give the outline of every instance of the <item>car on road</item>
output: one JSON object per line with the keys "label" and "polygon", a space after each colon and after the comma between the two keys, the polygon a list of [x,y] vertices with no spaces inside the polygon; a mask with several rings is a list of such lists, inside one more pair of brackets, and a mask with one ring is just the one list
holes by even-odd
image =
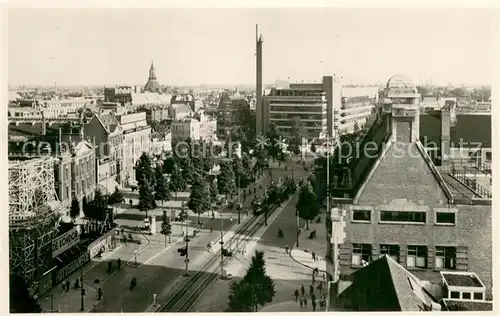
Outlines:
{"label": "car on road", "polygon": [[143,229],[145,230],[150,228],[150,222],[149,218],[145,218],[142,223],[141,223],[139,227],[141,228],[139,229]]}

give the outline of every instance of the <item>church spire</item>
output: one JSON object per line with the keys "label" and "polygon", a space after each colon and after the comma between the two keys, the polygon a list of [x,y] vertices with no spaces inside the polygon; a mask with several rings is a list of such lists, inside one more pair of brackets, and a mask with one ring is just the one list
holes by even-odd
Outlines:
{"label": "church spire", "polygon": [[151,62],[151,66],[149,72],[149,80],[154,80],[158,79],[156,77],[154,65],[153,60]]}

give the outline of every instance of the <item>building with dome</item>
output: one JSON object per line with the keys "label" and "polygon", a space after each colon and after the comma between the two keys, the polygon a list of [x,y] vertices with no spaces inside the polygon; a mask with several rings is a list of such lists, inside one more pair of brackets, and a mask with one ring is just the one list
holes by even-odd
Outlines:
{"label": "building with dome", "polygon": [[147,82],[145,85],[143,90],[144,92],[159,93],[161,92],[161,87],[157,80],[153,61],[152,60],[149,72],[149,77]]}
{"label": "building with dome", "polygon": [[[377,108],[377,117],[362,141],[356,144],[348,163],[344,164],[333,164],[329,171],[331,194],[330,215],[326,220],[327,237],[326,266],[332,290],[331,304],[335,305],[335,298],[352,285],[352,280],[363,268],[376,262],[380,257],[387,256],[421,280],[419,284],[433,297],[434,301],[453,300],[465,304],[471,301],[483,302],[492,297],[492,204],[491,183],[481,170],[474,171],[458,165],[450,166],[446,152],[449,147],[443,148],[442,164],[438,165],[433,162],[420,138],[420,96],[413,82],[404,75],[396,75],[389,79],[384,90],[384,99]],[[452,275],[453,281],[460,289],[449,289],[443,277],[444,272]],[[482,286],[467,285],[472,272],[476,273]],[[441,137],[443,143],[450,143],[449,134]]]}

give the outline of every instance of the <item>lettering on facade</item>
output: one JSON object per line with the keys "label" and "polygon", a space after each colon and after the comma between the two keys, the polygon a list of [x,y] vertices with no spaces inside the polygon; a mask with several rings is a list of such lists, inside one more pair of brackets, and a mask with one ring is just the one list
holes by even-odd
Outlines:
{"label": "lettering on facade", "polygon": [[90,260],[89,252],[87,251],[82,254],[75,260],[56,272],[55,283],[56,284],[60,282],[66,278],[68,276]]}
{"label": "lettering on facade", "polygon": [[80,238],[79,234],[75,227],[71,229],[71,230],[54,239],[52,242],[52,252],[53,258],[57,256],[80,242]]}

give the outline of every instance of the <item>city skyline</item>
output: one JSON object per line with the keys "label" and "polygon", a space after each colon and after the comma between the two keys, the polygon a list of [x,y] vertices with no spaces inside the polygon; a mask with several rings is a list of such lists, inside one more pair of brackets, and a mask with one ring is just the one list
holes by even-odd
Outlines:
{"label": "city skyline", "polygon": [[490,9],[459,8],[381,9],[302,8],[298,9],[148,9],[136,10],[122,9],[10,9],[8,17],[8,79],[9,85],[79,85],[145,84],[150,63],[154,60],[158,81],[165,85],[247,85],[255,82],[255,24],[259,24],[264,39],[263,50],[263,81],[268,84],[278,80],[305,81],[318,81],[325,75],[334,73],[343,78],[345,83],[366,84],[382,83],[394,73],[404,73],[416,83],[468,85],[491,84],[494,76],[497,30],[494,23],[497,12]]}

